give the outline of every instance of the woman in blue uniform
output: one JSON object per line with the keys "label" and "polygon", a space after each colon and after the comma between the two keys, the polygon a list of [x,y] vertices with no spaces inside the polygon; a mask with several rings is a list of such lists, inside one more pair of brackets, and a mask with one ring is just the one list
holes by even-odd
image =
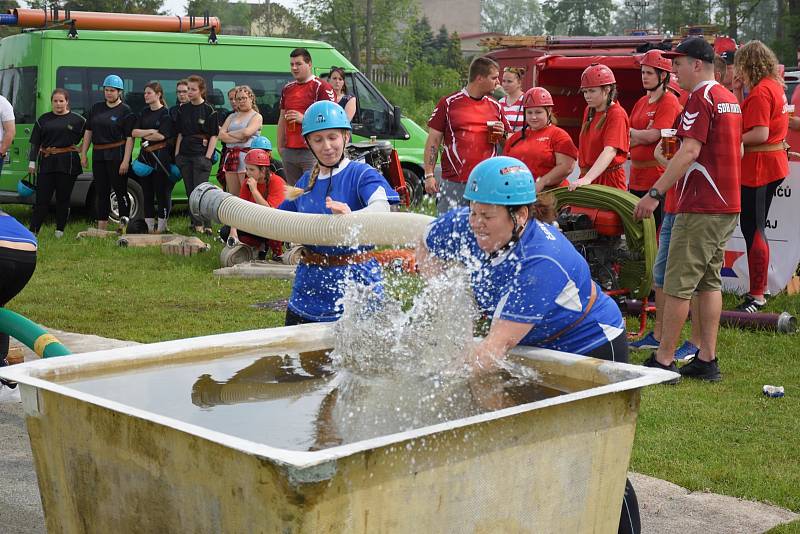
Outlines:
{"label": "woman in blue uniform", "polygon": [[129,106],[122,101],[124,85],[120,77],[114,74],[106,76],[103,82],[104,101],[96,103],[88,113],[80,156],[82,167],[87,168],[87,153],[90,145],[93,145],[92,169],[96,198],[98,228],[106,230],[110,211],[110,192],[113,187],[116,197],[121,226],[125,226],[130,215],[130,206],[127,189],[128,172],[133,145],[131,131],[135,118]]}
{"label": "woman in blue uniform", "polygon": [[[320,101],[309,107],[305,113],[302,124],[302,134],[318,162],[312,170],[303,174],[294,187],[289,189],[286,200],[280,205],[280,209],[304,213],[337,215],[360,211],[390,211],[390,204],[399,203],[399,197],[380,173],[368,164],[350,161],[343,152],[350,137],[351,125],[342,108],[334,102]],[[336,321],[343,311],[337,302],[343,296],[344,284],[348,279],[360,284],[372,286],[379,292],[382,279],[380,267],[376,260],[366,258],[363,253],[371,247],[321,246],[308,245],[305,249],[301,262],[297,269],[291,296],[287,308],[286,325],[314,322]]]}
{"label": "woman in blue uniform", "polygon": [[[445,268],[448,262],[460,263],[470,269],[473,292],[480,310],[492,322],[487,335],[470,354],[470,364],[479,372],[490,369],[506,356],[507,351],[518,345],[536,346],[620,362],[628,362],[628,350],[623,319],[615,302],[603,293],[591,278],[588,264],[571,243],[554,227],[541,220],[541,207],[537,205],[534,178],[522,161],[503,155],[486,160],[477,165],[470,174],[464,195],[471,205],[452,210],[432,222],[417,249],[418,266],[423,275],[431,275]],[[619,532],[640,532],[638,508],[633,487],[627,482]]]}

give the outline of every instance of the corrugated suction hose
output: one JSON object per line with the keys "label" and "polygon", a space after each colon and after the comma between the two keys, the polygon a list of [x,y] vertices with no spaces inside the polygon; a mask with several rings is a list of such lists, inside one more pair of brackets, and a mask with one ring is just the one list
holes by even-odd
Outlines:
{"label": "corrugated suction hose", "polygon": [[342,215],[308,214],[284,211],[252,203],[225,192],[207,181],[196,187],[190,197],[190,209],[193,214],[208,221],[216,221],[250,233],[271,239],[313,245],[343,246],[376,245],[406,246],[415,244],[423,235],[425,228],[434,218],[420,214],[396,212],[384,213],[371,212]]}

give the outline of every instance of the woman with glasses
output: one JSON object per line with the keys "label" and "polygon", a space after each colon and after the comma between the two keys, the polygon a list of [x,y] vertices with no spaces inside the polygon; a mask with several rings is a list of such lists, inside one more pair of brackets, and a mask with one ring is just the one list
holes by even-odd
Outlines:
{"label": "woman with glasses", "polygon": [[352,121],[356,111],[356,99],[353,95],[347,94],[347,87],[345,79],[345,73],[342,68],[333,66],[329,75],[329,81],[335,92],[335,101],[343,108],[348,119]]}
{"label": "woman with glasses", "polygon": [[244,85],[236,88],[235,94],[236,110],[227,117],[219,132],[219,138],[226,146],[226,153],[223,163],[225,174],[226,190],[232,194],[239,195],[245,176],[245,166],[244,159],[252,141],[260,133],[263,119],[255,103],[255,95],[249,86]]}
{"label": "woman with glasses", "polygon": [[501,84],[506,96],[499,100],[504,115],[511,126],[514,132],[522,130],[525,120],[523,104],[522,78],[527,70],[522,67],[505,67],[502,77]]}

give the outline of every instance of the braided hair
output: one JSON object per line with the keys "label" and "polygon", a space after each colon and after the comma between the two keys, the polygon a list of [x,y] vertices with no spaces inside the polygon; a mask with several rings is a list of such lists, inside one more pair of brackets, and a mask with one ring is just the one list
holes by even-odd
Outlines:
{"label": "braided hair", "polygon": [[[606,108],[607,109],[613,104],[617,97],[617,89],[616,84],[610,84],[606,86],[610,88],[607,99]],[[596,113],[596,108],[589,107],[586,120],[582,126],[581,133],[586,133]],[[606,113],[598,122],[595,128],[599,130],[602,128],[606,120],[607,115]]]}

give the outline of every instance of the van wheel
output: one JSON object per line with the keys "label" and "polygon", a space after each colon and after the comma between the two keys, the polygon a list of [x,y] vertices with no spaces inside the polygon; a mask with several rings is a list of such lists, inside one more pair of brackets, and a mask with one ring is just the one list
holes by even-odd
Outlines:
{"label": "van wheel", "polygon": [[417,172],[407,168],[403,168],[403,172],[406,185],[410,195],[410,201],[412,206],[418,206],[421,202],[425,194],[424,185],[422,180]]}
{"label": "van wheel", "polygon": [[[127,192],[130,209],[130,220],[138,219],[144,217],[144,212],[143,208],[144,200],[143,191],[140,184],[136,180],[128,178]],[[110,209],[109,219],[117,223],[119,219],[118,203],[115,192],[112,189],[110,196],[111,211]]]}

